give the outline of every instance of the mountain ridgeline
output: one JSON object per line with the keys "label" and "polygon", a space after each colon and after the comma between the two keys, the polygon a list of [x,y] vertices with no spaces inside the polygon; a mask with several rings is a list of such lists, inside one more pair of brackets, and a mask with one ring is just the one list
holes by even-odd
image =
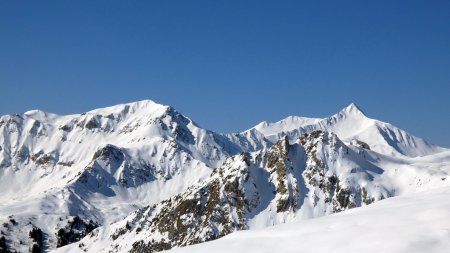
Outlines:
{"label": "mountain ridgeline", "polygon": [[146,100],[138,102],[99,109],[76,115],[61,116],[34,110],[20,115],[7,115],[0,117],[0,189],[2,193],[0,211],[0,252],[54,251],[61,252],[155,252],[212,240],[239,230],[261,228],[301,219],[318,217],[369,204],[389,197],[447,184],[448,171],[440,165],[450,157],[449,150],[431,144],[389,124],[369,118],[354,104],[325,119],[290,117],[275,123],[264,122],[242,133],[222,134],[203,129],[173,108]]}

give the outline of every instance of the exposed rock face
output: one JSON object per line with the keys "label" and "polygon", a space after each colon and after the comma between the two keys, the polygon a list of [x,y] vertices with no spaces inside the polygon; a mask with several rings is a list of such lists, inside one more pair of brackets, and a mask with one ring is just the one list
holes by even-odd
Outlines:
{"label": "exposed rock face", "polygon": [[[335,134],[319,131],[303,135],[297,142],[290,144],[288,138],[282,138],[269,149],[253,153],[244,153],[228,158],[219,168],[215,169],[207,181],[190,187],[186,192],[179,194],[156,205],[145,207],[135,212],[123,221],[112,225],[109,239],[113,251],[148,252],[155,252],[217,239],[237,230],[249,229],[261,215],[270,215],[277,223],[285,222],[304,205],[323,215],[337,212],[376,201],[381,196],[375,196],[362,185],[373,185],[371,178],[364,168],[365,163],[351,163],[353,167],[343,167],[335,163],[338,159],[358,155],[338,139]],[[95,231],[92,240],[97,240]]]}
{"label": "exposed rock face", "polygon": [[54,165],[57,161],[58,154],[55,152],[48,154],[44,153],[42,150],[36,153],[31,156],[31,159],[36,165],[41,166],[49,166]]}
{"label": "exposed rock face", "polygon": [[91,119],[86,122],[84,127],[90,130],[97,128],[101,127],[100,126],[100,125],[96,117],[92,117]]}
{"label": "exposed rock face", "polygon": [[13,156],[15,160],[16,163],[28,163],[30,157],[29,154],[30,153],[28,148],[24,146],[22,146],[14,152]]}
{"label": "exposed rock face", "polygon": [[286,136],[272,146],[265,158],[268,156],[267,161],[267,166],[271,175],[271,177],[276,178],[276,190],[277,212],[283,212],[289,210],[290,208],[297,209],[298,195],[299,192],[297,179],[293,176],[294,170],[293,164],[289,157],[289,153],[291,148],[287,136]]}

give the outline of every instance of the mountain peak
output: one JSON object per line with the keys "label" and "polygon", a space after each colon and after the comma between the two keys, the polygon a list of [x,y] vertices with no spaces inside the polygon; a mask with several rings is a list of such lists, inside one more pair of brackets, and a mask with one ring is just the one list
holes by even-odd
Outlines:
{"label": "mountain peak", "polygon": [[86,113],[93,114],[107,114],[114,113],[119,114],[123,113],[126,114],[130,112],[132,113],[139,112],[147,113],[158,112],[163,112],[169,109],[171,107],[169,106],[163,105],[147,99],[148,100],[143,100],[129,103],[125,103],[107,107],[92,110]]}
{"label": "mountain peak", "polygon": [[340,111],[339,114],[352,115],[358,115],[366,117],[365,113],[358,107],[356,103],[352,102],[352,103]]}

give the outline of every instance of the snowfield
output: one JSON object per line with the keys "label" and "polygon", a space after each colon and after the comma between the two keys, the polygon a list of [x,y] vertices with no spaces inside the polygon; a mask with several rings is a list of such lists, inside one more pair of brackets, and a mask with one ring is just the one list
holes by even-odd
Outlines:
{"label": "snowfield", "polygon": [[171,253],[227,253],[231,252],[240,253],[270,253],[274,252],[285,253],[299,252],[304,253],[327,253],[332,252],[341,253],[377,253],[381,252],[386,253],[441,253],[450,252],[450,186],[437,189],[393,198],[380,201],[371,205],[354,209],[320,218],[298,221],[259,230],[245,231],[239,231],[217,240],[167,251]]}

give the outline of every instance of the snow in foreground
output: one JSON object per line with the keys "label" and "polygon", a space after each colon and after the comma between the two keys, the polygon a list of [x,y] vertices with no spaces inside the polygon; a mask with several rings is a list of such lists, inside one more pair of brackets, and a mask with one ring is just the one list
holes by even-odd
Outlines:
{"label": "snow in foreground", "polygon": [[312,252],[316,253],[325,252],[378,252],[412,253],[417,252],[450,252],[450,187],[444,187],[419,193],[387,199],[367,206],[320,218],[300,221],[259,230],[237,232],[218,240],[172,250],[171,253],[213,252],[217,253],[226,252],[244,252],[248,253],[255,252]]}

